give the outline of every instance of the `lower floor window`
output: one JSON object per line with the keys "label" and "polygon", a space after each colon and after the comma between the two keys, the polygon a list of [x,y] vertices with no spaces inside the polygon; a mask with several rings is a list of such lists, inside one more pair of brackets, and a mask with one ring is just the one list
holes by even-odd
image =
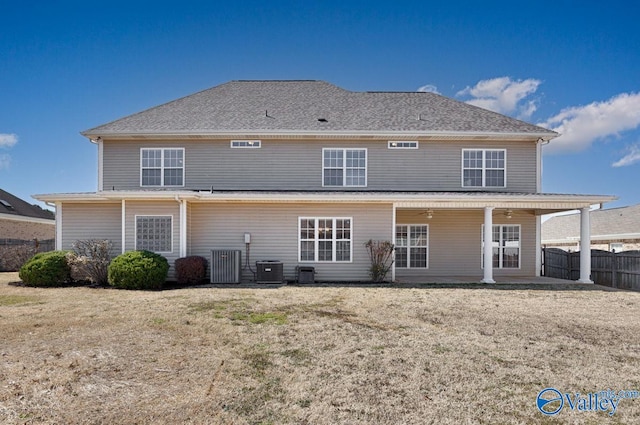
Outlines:
{"label": "lower floor window", "polygon": [[395,260],[397,268],[428,268],[428,225],[396,225],[396,237]]}
{"label": "lower floor window", "polygon": [[[520,268],[520,225],[494,225],[492,231],[493,268]],[[483,225],[482,237],[482,241],[484,241],[484,226]],[[484,264],[484,249],[483,250],[483,260],[482,264]],[[484,243],[481,245],[484,247]]]}
{"label": "lower floor window", "polygon": [[136,216],[136,250],[146,250],[156,252],[172,252],[172,216]]}
{"label": "lower floor window", "polygon": [[351,261],[352,240],[352,218],[299,218],[299,261],[304,262],[347,262]]}

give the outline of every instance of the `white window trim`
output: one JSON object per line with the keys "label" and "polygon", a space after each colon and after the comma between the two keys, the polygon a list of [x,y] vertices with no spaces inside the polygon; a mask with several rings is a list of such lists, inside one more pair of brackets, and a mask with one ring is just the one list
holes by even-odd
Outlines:
{"label": "white window trim", "polygon": [[[478,149],[470,148],[462,149],[461,160],[461,186],[465,188],[507,188],[507,149],[502,149],[498,148],[494,149],[488,148]],[[504,152],[504,184],[501,186],[486,186],[486,172],[488,169],[486,167],[486,151],[499,151]],[[464,163],[465,151],[482,151],[482,186],[469,186],[465,185],[464,176],[464,169],[465,171]],[[490,168],[489,170],[497,170],[494,168]]]}
{"label": "white window trim", "polygon": [[388,141],[388,149],[419,149],[419,142],[417,141]]}
{"label": "white window trim", "polygon": [[[367,148],[339,148],[322,148],[322,187],[336,188],[343,187],[368,187],[368,152]],[[343,150],[343,164],[342,168],[343,174],[343,183],[341,186],[335,185],[325,185],[325,171],[326,167],[324,165],[325,152],[334,150]],[[364,168],[365,172],[365,176],[364,177],[365,181],[363,185],[347,185],[346,171],[347,169],[346,162],[346,151],[364,151],[365,157],[365,164]]]}
{"label": "white window trim", "polygon": [[230,147],[236,149],[257,149],[261,148],[261,140],[231,140],[230,143]]}
{"label": "white window trim", "polygon": [[[185,187],[185,175],[186,165],[185,148],[175,147],[150,147],[148,148],[140,148],[140,187]],[[165,185],[164,182],[164,160],[165,150],[182,150],[182,158],[183,162],[182,167],[182,185]],[[160,168],[161,172],[161,185],[143,185],[143,156],[142,152],[146,150],[161,150],[161,164]],[[158,168],[156,167],[145,167],[148,168]]]}
{"label": "white window trim", "polygon": [[144,218],[167,217],[171,218],[171,251],[152,251],[159,254],[170,254],[174,252],[174,216],[169,214],[141,214],[139,215],[134,215],[134,242],[135,250],[138,250],[138,240],[137,236],[138,218]]}
{"label": "white window trim", "polygon": [[[304,217],[300,216],[298,219],[298,232],[297,236],[298,242],[298,263],[339,263],[344,264],[353,263],[354,227],[354,222],[352,217]],[[320,220],[332,220],[333,229],[332,248],[332,256],[333,260],[329,261],[320,261],[318,253],[319,253],[319,230],[318,221]],[[314,220],[314,253],[315,260],[302,260],[301,255],[301,250],[302,242],[301,233],[302,229],[301,224],[302,220]],[[336,239],[336,220],[349,220],[351,225],[350,228],[350,239]],[[349,261],[340,260],[342,261],[335,260],[336,256],[337,241],[350,241]]]}
{"label": "white window trim", "polygon": [[[520,270],[522,261],[522,226],[519,224],[493,224],[493,227],[500,227],[500,235],[502,235],[502,227],[507,226],[517,227],[519,235],[518,256],[518,267],[503,267],[502,254],[502,246],[500,245],[498,246],[499,250],[499,267],[495,267],[492,269],[507,270]],[[484,255],[484,223],[481,226],[481,269],[484,269],[484,263],[483,259]]]}
{"label": "white window trim", "polygon": [[[420,223],[406,224],[398,224],[397,222],[395,229],[395,235],[397,235],[397,227],[402,226],[407,226],[407,246],[403,246],[399,248],[407,248],[407,266],[405,267],[397,266],[398,268],[403,269],[411,269],[424,270],[429,269],[430,239],[430,228],[429,224]],[[426,246],[423,247],[419,246],[413,246],[413,247],[409,244],[411,227],[415,226],[426,226],[427,230]],[[426,248],[426,267],[411,267],[410,260],[410,254],[411,248]]]}

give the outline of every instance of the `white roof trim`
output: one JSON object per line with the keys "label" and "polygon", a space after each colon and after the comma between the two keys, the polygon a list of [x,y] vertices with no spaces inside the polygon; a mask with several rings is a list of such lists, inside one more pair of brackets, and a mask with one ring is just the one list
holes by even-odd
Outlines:
{"label": "white roof trim", "polygon": [[583,208],[591,205],[613,201],[617,197],[601,195],[524,194],[500,193],[448,192],[426,193],[380,192],[356,192],[352,191],[338,192],[291,192],[231,191],[217,192],[203,191],[199,192],[185,191],[103,191],[94,193],[45,194],[33,196],[38,200],[48,202],[118,202],[122,200],[186,200],[194,202],[276,203],[392,203],[398,208],[448,208],[452,209],[479,208],[489,205],[500,208],[536,209],[560,211]]}
{"label": "white roof trim", "polygon": [[387,140],[398,137],[423,139],[428,138],[440,139],[444,138],[493,139],[518,139],[534,140],[539,139],[550,140],[560,135],[554,132],[474,132],[428,131],[320,131],[282,130],[236,130],[222,131],[200,130],[190,130],[186,131],[169,131],[119,132],[89,131],[80,133],[92,141],[99,137],[105,137],[111,139],[133,138],[135,139],[188,137],[201,139],[218,137],[235,139],[252,137],[263,138],[327,138],[365,138]]}

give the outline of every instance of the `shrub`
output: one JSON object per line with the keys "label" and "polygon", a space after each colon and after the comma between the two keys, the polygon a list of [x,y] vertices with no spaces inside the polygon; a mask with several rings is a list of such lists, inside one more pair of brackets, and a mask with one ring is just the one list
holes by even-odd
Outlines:
{"label": "shrub", "polygon": [[207,261],[204,257],[198,256],[189,256],[187,257],[178,258],[175,262],[175,267],[177,282],[182,285],[195,284],[199,283],[206,278]]}
{"label": "shrub", "polygon": [[20,279],[28,286],[47,287],[63,286],[70,282],[70,268],[67,262],[66,257],[67,251],[49,251],[51,252],[40,253],[35,255],[20,268],[19,275]]}
{"label": "shrub", "polygon": [[92,282],[99,285],[106,286],[108,283],[108,268],[111,258],[112,243],[108,240],[92,240],[77,240],[73,245],[73,252],[67,253],[67,260],[70,266],[72,279],[76,281],[84,280]]}
{"label": "shrub", "polygon": [[125,289],[161,289],[167,277],[169,266],[167,259],[160,255],[149,251],[141,250],[143,251],[131,251],[120,255],[113,259],[108,268],[108,283],[116,288]]}
{"label": "shrub", "polygon": [[394,245],[388,241],[377,241],[369,240],[364,244],[368,251],[371,263],[369,273],[372,281],[377,283],[384,281],[393,263],[393,259]]}

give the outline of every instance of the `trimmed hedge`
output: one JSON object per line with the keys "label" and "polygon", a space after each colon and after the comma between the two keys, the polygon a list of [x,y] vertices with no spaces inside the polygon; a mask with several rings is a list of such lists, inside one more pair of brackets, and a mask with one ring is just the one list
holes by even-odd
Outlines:
{"label": "trimmed hedge", "polygon": [[143,250],[141,251],[131,251],[120,255],[113,259],[108,268],[108,281],[111,286],[122,289],[161,289],[166,280],[169,268],[168,262],[166,258],[158,254],[148,251]]}
{"label": "trimmed hedge", "polygon": [[181,285],[197,284],[202,282],[206,278],[207,260],[201,256],[189,256],[187,257],[178,258],[175,262],[175,267],[177,283]]}
{"label": "trimmed hedge", "polygon": [[50,252],[39,253],[35,255],[20,268],[19,276],[25,285],[37,287],[50,287],[65,286],[71,281],[70,270],[66,257],[67,251],[48,251]]}

